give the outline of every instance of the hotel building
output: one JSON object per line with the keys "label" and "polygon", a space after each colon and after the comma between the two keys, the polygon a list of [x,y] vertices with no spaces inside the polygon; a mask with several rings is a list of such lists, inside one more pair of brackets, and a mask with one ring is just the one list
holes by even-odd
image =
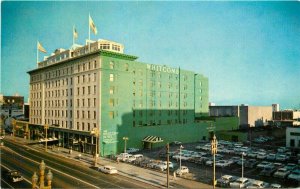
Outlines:
{"label": "hotel building", "polygon": [[[87,153],[93,153],[97,139],[90,132],[95,128],[100,131],[99,142],[99,148],[101,155],[115,154],[124,150],[123,136],[128,138],[127,147],[149,148],[153,145],[159,146],[177,139],[183,142],[193,142],[209,136],[207,128],[209,124],[203,121],[195,121],[199,117],[208,115],[208,79],[201,74],[164,65],[158,65],[138,62],[136,56],[124,54],[124,45],[115,42],[104,40],[99,40],[87,45],[81,46],[77,45],[68,50],[58,49],[43,61],[38,63],[38,68],[28,72],[30,76],[30,114],[31,136],[41,133],[45,124],[49,126],[48,135],[57,138],[60,146],[69,147]],[[40,128],[36,132],[34,128]]]}

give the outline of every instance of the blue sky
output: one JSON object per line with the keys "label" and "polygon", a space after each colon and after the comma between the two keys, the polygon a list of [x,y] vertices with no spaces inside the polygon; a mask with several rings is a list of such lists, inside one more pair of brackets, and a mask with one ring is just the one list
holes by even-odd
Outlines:
{"label": "blue sky", "polygon": [[[125,45],[125,53],[138,56],[139,61],[156,64],[163,64],[189,70],[193,70],[208,77],[210,89],[209,93],[211,102],[221,105],[247,104],[252,105],[269,105],[273,103],[279,103],[282,108],[300,108],[300,2],[224,2],[138,2],[1,2],[1,92],[5,95],[12,95],[17,92],[27,99],[29,91],[29,76],[26,72],[36,68],[36,41],[39,40],[50,55],[57,48],[69,48],[72,44],[72,28],[75,23],[79,35],[78,43],[83,44],[88,37],[88,14],[90,13],[98,29],[98,36],[91,35],[91,39],[106,39],[116,41]],[[40,61],[44,55],[40,52]]]}

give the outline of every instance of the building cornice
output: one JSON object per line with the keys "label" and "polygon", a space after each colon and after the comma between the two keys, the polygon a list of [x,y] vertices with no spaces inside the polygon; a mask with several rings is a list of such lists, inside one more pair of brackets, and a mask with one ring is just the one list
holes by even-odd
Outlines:
{"label": "building cornice", "polygon": [[136,56],[124,54],[114,52],[103,50],[98,50],[93,52],[92,52],[78,56],[74,57],[61,61],[57,63],[51,64],[47,66],[41,68],[37,68],[29,71],[27,73],[29,74],[53,67],[60,65],[62,65],[71,61],[76,60],[83,58],[84,58],[91,55],[95,55],[99,54],[100,55],[107,56],[115,58],[119,58],[121,59],[133,61],[137,59],[138,57]]}

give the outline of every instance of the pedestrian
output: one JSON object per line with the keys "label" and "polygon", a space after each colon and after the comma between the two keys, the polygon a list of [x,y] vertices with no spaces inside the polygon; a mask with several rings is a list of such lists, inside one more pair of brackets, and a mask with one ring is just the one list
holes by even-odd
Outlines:
{"label": "pedestrian", "polygon": [[119,164],[119,157],[115,160],[117,160],[117,164]]}

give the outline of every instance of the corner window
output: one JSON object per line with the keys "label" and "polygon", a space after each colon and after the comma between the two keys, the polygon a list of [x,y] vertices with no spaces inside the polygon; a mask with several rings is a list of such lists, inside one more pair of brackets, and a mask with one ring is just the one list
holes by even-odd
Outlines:
{"label": "corner window", "polygon": [[114,80],[114,74],[110,74],[110,81],[113,82]]}

